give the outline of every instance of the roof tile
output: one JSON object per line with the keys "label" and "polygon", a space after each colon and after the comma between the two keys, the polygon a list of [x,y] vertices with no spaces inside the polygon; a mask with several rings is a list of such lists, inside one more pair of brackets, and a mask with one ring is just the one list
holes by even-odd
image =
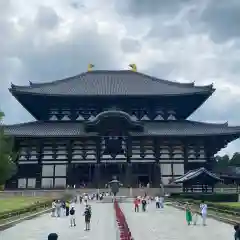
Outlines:
{"label": "roof tile", "polygon": [[52,95],[92,96],[97,95],[116,95],[123,96],[127,95],[131,96],[148,95],[168,95],[191,94],[203,92],[210,93],[213,91],[212,85],[199,87],[192,84],[173,82],[156,78],[138,72],[128,71],[94,71],[83,73],[79,75],[65,79],[46,83],[37,84],[31,83],[30,86],[20,86],[12,85],[11,92],[24,92],[37,94]]}
{"label": "roof tile", "polygon": [[[131,133],[134,135],[171,136],[197,136],[222,135],[240,135],[240,127],[230,127],[225,124],[213,124],[205,123],[190,121],[164,121],[152,122],[148,121],[144,123],[144,132]],[[69,136],[82,136],[91,135],[85,132],[85,122],[70,122],[66,121],[60,122],[53,122],[55,121],[45,122],[37,121],[34,122],[19,124],[5,126],[5,133],[10,135],[17,136],[28,136],[45,137],[50,136],[54,137]]]}

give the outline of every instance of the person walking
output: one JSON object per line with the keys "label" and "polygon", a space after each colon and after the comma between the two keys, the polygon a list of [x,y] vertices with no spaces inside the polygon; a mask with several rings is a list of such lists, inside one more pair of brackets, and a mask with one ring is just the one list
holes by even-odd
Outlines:
{"label": "person walking", "polygon": [[190,203],[187,203],[185,208],[186,216],[186,220],[188,225],[190,225],[192,221],[192,215],[191,210],[189,204]]}
{"label": "person walking", "polygon": [[65,203],[66,212],[66,216],[69,216],[69,212],[70,204],[68,201]]}
{"label": "person walking", "polygon": [[82,194],[81,196],[80,194],[79,199],[80,204],[82,204],[83,198]]}
{"label": "person walking", "polygon": [[159,204],[160,208],[164,208],[164,197],[162,196],[160,196],[159,200]]}
{"label": "person walking", "polygon": [[84,204],[87,205],[88,201],[88,195],[86,193],[84,196]]}
{"label": "person walking", "polygon": [[193,225],[197,225],[198,217],[198,212],[195,210],[193,210],[192,213],[192,217]]}
{"label": "person walking", "polygon": [[138,198],[136,197],[134,201],[134,210],[135,212],[139,212],[139,206],[140,202]]}
{"label": "person walking", "polygon": [[146,212],[146,210],[147,202],[145,198],[143,198],[142,201],[142,211],[145,212]]}
{"label": "person walking", "polygon": [[202,218],[202,222],[203,226],[206,226],[207,212],[207,203],[206,205],[204,201],[202,201],[202,203],[200,205],[201,212]]}
{"label": "person walking", "polygon": [[85,219],[85,231],[89,231],[90,229],[91,216],[92,216],[91,206],[90,205],[86,205],[86,207],[83,215]]}
{"label": "person walking", "polygon": [[57,200],[56,205],[56,213],[57,217],[60,217],[61,215],[61,201],[59,200]]}
{"label": "person walking", "polygon": [[75,227],[76,226],[75,211],[74,207],[72,206],[69,212],[70,216],[70,224],[71,228],[73,225]]}
{"label": "person walking", "polygon": [[51,217],[55,217],[56,215],[56,202],[57,201],[53,200],[52,205]]}
{"label": "person walking", "polygon": [[159,196],[156,196],[155,199],[156,208],[159,209],[160,207],[160,200]]}

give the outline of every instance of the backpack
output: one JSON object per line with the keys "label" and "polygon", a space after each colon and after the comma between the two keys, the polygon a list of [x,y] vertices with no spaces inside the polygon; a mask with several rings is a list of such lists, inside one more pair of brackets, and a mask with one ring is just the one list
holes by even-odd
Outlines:
{"label": "backpack", "polygon": [[85,216],[90,217],[91,217],[91,209],[87,208],[85,211]]}
{"label": "backpack", "polygon": [[69,215],[74,215],[75,211],[74,209],[71,209],[69,213],[71,214]]}

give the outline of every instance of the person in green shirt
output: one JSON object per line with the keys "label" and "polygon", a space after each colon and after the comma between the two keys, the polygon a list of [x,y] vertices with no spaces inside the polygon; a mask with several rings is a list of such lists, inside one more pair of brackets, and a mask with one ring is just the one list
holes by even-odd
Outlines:
{"label": "person in green shirt", "polygon": [[192,221],[192,215],[191,210],[189,204],[190,203],[187,203],[185,208],[186,216],[186,220],[188,225],[190,225]]}

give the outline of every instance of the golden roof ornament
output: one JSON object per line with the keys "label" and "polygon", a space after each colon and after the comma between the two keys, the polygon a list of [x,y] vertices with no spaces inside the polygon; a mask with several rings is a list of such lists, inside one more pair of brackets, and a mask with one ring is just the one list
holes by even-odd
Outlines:
{"label": "golden roof ornament", "polygon": [[137,72],[137,68],[136,64],[129,64],[129,67],[131,67],[132,71]]}
{"label": "golden roof ornament", "polygon": [[88,64],[88,72],[92,71],[92,70],[94,66],[93,64]]}

